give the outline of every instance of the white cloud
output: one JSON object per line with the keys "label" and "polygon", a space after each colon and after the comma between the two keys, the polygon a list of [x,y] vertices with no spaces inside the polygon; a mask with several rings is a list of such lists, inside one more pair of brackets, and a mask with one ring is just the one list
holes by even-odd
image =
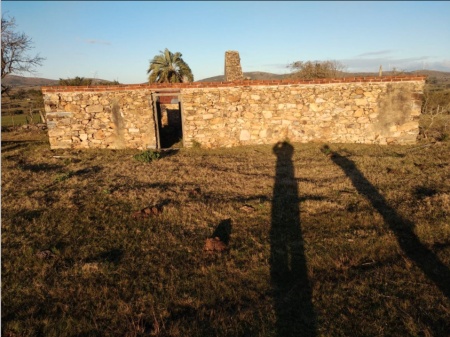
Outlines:
{"label": "white cloud", "polygon": [[438,60],[429,56],[419,56],[421,57],[399,58],[388,57],[368,58],[358,58],[343,59],[338,60],[345,65],[348,71],[353,72],[377,72],[381,64],[384,71],[389,71],[395,68],[399,70],[409,71],[416,70],[425,69],[429,70],[450,71],[450,60],[442,59]]}
{"label": "white cloud", "polygon": [[95,39],[89,39],[85,40],[86,43],[91,44],[110,45],[112,44],[108,41],[99,40]]}
{"label": "white cloud", "polygon": [[393,52],[393,50],[379,50],[381,51],[376,51],[363,53],[357,56],[360,57],[373,56],[380,55],[389,54]]}

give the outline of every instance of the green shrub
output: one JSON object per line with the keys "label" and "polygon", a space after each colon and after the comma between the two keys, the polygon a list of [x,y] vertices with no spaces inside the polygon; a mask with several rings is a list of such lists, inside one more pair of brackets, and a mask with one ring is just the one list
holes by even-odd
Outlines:
{"label": "green shrub", "polygon": [[66,180],[70,178],[74,175],[74,172],[70,171],[66,173],[61,173],[56,176],[54,180],[56,182],[61,182]]}
{"label": "green shrub", "polygon": [[88,86],[92,85],[92,79],[85,79],[87,78],[76,76],[78,77],[72,78],[62,79],[61,77],[59,80],[59,85],[64,86]]}
{"label": "green shrub", "polygon": [[146,150],[134,156],[134,159],[141,162],[149,163],[160,158],[160,153],[155,151],[150,150]]}

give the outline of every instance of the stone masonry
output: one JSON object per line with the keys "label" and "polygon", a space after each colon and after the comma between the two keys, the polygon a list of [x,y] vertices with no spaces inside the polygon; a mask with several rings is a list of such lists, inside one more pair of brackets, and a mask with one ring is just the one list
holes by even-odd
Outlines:
{"label": "stone masonry", "polygon": [[181,103],[184,146],[189,147],[198,142],[203,147],[209,148],[256,144],[271,144],[288,139],[293,142],[313,142],[387,144],[414,144],[419,131],[418,122],[421,109],[421,98],[425,76],[402,76],[398,77],[369,77],[311,80],[283,80],[261,81],[244,80],[233,82],[214,83],[196,82],[192,83],[78,87],[42,87],[48,123],[48,131],[51,148],[120,148],[124,147],[143,149],[156,147],[156,131],[151,93],[164,89],[178,89]]}
{"label": "stone masonry", "polygon": [[316,141],[338,143],[364,143],[381,144],[396,143],[403,144],[414,143],[418,134],[418,119],[421,109],[421,101],[412,99],[413,95],[421,92],[424,83],[418,81],[395,83],[347,83],[304,85],[280,85],[252,86],[229,88],[187,89],[183,91],[183,107],[185,119],[185,143],[196,142],[208,147],[233,146],[249,144],[273,144],[281,140],[288,139],[294,142],[309,142]]}
{"label": "stone masonry", "polygon": [[83,91],[77,87],[68,87],[72,89],[68,92],[57,92],[44,94],[45,107],[49,137],[51,148],[112,148],[116,149],[128,147],[135,148],[156,148],[155,129],[150,90],[122,90],[117,87],[112,91],[95,92]]}
{"label": "stone masonry", "polygon": [[243,74],[240,62],[240,59],[239,52],[235,51],[226,51],[225,56],[225,70],[224,68],[225,81],[230,82],[239,80],[243,80]]}

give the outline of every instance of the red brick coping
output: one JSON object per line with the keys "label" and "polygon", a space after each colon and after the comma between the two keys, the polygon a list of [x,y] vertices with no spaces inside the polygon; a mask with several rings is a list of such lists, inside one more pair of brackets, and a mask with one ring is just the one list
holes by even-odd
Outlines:
{"label": "red brick coping", "polygon": [[43,86],[41,89],[43,93],[68,92],[84,92],[117,91],[143,89],[171,89],[194,88],[232,87],[245,86],[249,86],[299,84],[334,84],[338,83],[379,82],[395,82],[418,81],[425,80],[428,76],[385,76],[381,77],[375,76],[367,77],[352,77],[329,79],[318,79],[308,80],[294,79],[272,80],[244,80],[229,82],[201,82],[179,83],[166,83],[144,84],[130,84],[122,85],[100,86]]}

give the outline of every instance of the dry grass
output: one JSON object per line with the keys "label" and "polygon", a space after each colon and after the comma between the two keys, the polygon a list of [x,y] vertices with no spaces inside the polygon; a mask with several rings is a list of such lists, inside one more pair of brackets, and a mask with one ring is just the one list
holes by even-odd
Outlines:
{"label": "dry grass", "polygon": [[[191,149],[168,153],[147,164],[133,159],[138,150],[99,151],[50,150],[45,134],[2,133],[2,336],[356,336],[447,336],[450,329],[450,178],[450,142],[410,146],[392,146],[301,144],[286,145],[275,155],[271,146],[261,146],[214,150]],[[204,253],[204,243],[226,219],[232,220],[228,251],[220,253]],[[163,213],[146,218],[133,218],[133,212],[152,205],[163,205]]]}

